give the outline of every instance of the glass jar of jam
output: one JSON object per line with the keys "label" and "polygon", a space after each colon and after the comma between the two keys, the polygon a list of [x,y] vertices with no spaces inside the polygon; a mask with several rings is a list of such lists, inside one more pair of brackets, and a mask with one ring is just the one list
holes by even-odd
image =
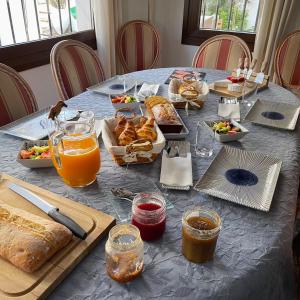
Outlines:
{"label": "glass jar of jam", "polygon": [[195,208],[187,210],[184,214],[182,220],[182,253],[189,261],[197,263],[202,263],[211,260],[213,257],[218,237],[221,227],[221,220],[219,216],[215,211],[199,207],[195,207]]}
{"label": "glass jar of jam", "polygon": [[132,208],[132,224],[138,227],[140,231],[142,240],[149,241],[159,239],[165,231],[166,223],[166,203],[164,199],[161,195],[154,193],[140,193],[135,196],[133,201]]}
{"label": "glass jar of jam", "polygon": [[130,224],[120,224],[115,226],[111,229],[109,233],[109,237],[105,245],[106,270],[108,274],[112,279],[117,281],[123,283],[133,280],[141,274],[143,270],[144,260],[144,247],[143,242],[141,239],[139,230],[137,227]]}

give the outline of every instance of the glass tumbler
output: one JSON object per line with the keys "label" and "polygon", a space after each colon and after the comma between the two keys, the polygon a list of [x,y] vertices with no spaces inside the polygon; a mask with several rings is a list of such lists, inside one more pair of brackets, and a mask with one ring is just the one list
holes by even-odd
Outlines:
{"label": "glass tumbler", "polygon": [[108,239],[105,245],[105,251],[106,269],[109,276],[114,280],[123,283],[129,282],[137,277],[141,274],[143,270],[144,260],[144,247],[143,242],[141,238],[139,230],[136,226],[129,224],[118,224],[110,230]]}
{"label": "glass tumbler", "polygon": [[196,208],[189,209],[185,212],[182,218],[182,253],[189,261],[197,263],[202,263],[210,260],[213,258],[218,237],[221,227],[221,220],[219,216],[216,212],[212,210],[199,207],[194,207]]}
{"label": "glass tumbler", "polygon": [[199,121],[197,124],[196,138],[195,145],[195,150],[196,156],[204,157],[208,157],[212,156],[214,148],[214,134],[213,134],[208,130],[210,130],[207,126],[203,121]]}
{"label": "glass tumbler", "polygon": [[84,111],[80,113],[80,119],[90,125],[92,130],[94,129],[95,123],[95,115],[93,111]]}

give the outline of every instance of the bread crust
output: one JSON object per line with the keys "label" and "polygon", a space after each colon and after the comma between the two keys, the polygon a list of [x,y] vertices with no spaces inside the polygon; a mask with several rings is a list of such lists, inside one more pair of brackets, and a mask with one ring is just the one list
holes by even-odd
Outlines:
{"label": "bread crust", "polygon": [[55,222],[38,216],[17,208],[1,203],[0,204],[0,257],[9,261],[17,267],[25,272],[32,273],[38,269],[58,251],[67,245],[72,240],[72,234],[70,230],[61,224]]}

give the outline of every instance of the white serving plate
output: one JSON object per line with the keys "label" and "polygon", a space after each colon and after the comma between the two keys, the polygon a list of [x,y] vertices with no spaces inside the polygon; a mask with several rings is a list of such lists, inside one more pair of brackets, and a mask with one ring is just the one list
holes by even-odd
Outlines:
{"label": "white serving plate", "polygon": [[236,127],[237,127],[241,129],[241,131],[234,134],[221,134],[214,132],[211,126],[214,122],[227,121],[229,121],[230,120],[222,119],[218,119],[220,120],[210,121],[205,121],[205,124],[209,129],[210,134],[215,137],[216,140],[223,143],[227,142],[236,141],[242,138],[247,134],[250,132],[243,126],[236,121],[235,120],[231,120],[230,122]]}
{"label": "white serving plate", "polygon": [[257,99],[245,117],[245,119],[254,123],[271,127],[288,130],[294,130],[297,122],[300,110],[300,106],[292,105],[291,104],[275,102]]}
{"label": "white serving plate", "polygon": [[[48,120],[48,114],[51,107],[49,107],[31,114],[17,120],[1,127],[0,128],[0,132],[10,135],[33,141],[42,139],[48,135],[48,130],[43,123],[43,121]],[[78,111],[74,110],[63,109],[64,116],[68,121],[78,116]]]}
{"label": "white serving plate", "polygon": [[205,173],[195,186],[195,190],[242,205],[267,212],[269,211],[281,167],[282,161],[274,157],[260,153],[247,151],[227,146],[223,146]]}
{"label": "white serving plate", "polygon": [[48,141],[46,140],[38,140],[36,141],[24,141],[18,153],[18,155],[16,161],[24,166],[28,168],[40,168],[53,167],[53,163],[51,158],[47,159],[40,159],[36,160],[30,159],[22,159],[20,155],[21,150],[25,150],[35,145],[39,146],[43,146],[48,145]]}
{"label": "white serving plate", "polygon": [[125,82],[125,91],[123,81],[117,76],[116,76],[90,87],[87,88],[87,90],[97,93],[107,95],[113,95],[125,93],[130,90],[137,84],[137,86],[142,84],[143,82],[144,81],[133,79],[135,78],[130,78],[126,77]]}

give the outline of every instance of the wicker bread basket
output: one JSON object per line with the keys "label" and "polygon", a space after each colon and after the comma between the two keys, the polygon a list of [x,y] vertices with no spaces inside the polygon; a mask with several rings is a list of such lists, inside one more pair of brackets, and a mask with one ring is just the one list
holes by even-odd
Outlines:
{"label": "wicker bread basket", "polygon": [[[186,80],[183,82],[177,79],[173,78],[170,82],[168,90],[169,99],[176,109],[186,108],[186,102],[190,102],[188,104],[189,108],[196,108],[200,109],[204,106],[204,102],[207,100],[209,92],[209,87],[207,83],[203,81],[204,82],[194,81],[190,81]],[[188,87],[188,85],[193,85],[195,89],[194,91],[195,93],[194,95],[190,94],[190,95],[185,91],[181,92],[179,91],[180,87],[183,83],[186,83]],[[197,105],[192,105],[191,101]]]}
{"label": "wicker bread basket", "polygon": [[[117,141],[115,135],[113,131],[117,124],[116,118],[112,118],[103,120],[102,134],[102,138],[105,146],[108,152],[110,152],[113,158],[118,165],[137,164],[150,163],[154,161],[158,156],[162,150],[165,146],[165,138],[162,133],[158,126],[155,123],[155,127],[157,134],[157,140],[153,143],[149,141],[145,140],[137,140],[130,144],[126,146],[121,146],[117,145]],[[135,125],[139,120],[139,116],[131,119]]]}

